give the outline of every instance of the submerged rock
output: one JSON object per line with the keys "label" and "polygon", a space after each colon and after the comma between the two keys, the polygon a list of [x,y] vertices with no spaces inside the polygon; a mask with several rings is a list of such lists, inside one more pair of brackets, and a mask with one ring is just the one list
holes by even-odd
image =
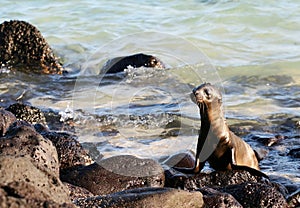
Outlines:
{"label": "submerged rock", "polygon": [[292,149],[288,152],[287,156],[288,155],[295,158],[300,158],[300,148],[294,148],[296,149]]}
{"label": "submerged rock", "polygon": [[0,24],[0,65],[8,67],[17,67],[28,71],[32,71],[40,73],[51,74],[62,74],[63,70],[62,66],[59,62],[57,57],[54,54],[52,50],[38,29],[34,26],[24,21],[14,20],[6,21]]}
{"label": "submerged rock", "polygon": [[78,167],[69,169],[69,171],[65,170],[61,175],[61,179],[64,181],[84,188],[96,195],[102,195],[125,190],[130,189],[142,187],[164,187],[164,172],[162,168],[158,163],[153,160],[145,159],[139,159],[135,157],[131,156],[116,156],[104,160],[100,163],[95,163],[91,165],[87,166]]}
{"label": "submerged rock", "polygon": [[188,192],[186,191],[167,188],[140,188],[116,193],[105,196],[92,197],[85,199],[80,199],[75,202],[77,206],[84,207],[100,207],[123,208],[128,208],[126,207],[136,208],[140,207],[147,208],[170,208],[179,207],[200,208],[204,206],[201,192]]}

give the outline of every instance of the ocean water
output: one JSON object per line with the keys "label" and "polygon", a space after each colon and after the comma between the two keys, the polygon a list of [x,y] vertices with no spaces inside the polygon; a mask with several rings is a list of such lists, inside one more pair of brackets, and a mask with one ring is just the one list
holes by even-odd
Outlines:
{"label": "ocean water", "polygon": [[[63,119],[73,118],[78,140],[88,147],[97,149],[103,157],[122,154],[132,154],[141,157],[156,158],[195,148],[198,130],[200,126],[198,108],[190,99],[191,89],[204,82],[210,82],[217,85],[222,92],[225,112],[228,123],[232,129],[255,148],[267,149],[268,154],[261,164],[262,170],[269,175],[280,176],[289,182],[300,185],[300,160],[287,155],[291,149],[300,148],[299,133],[300,111],[300,50],[299,45],[300,29],[300,2],[293,0],[281,2],[270,0],[259,2],[219,0],[155,1],[125,1],[121,2],[76,0],[72,1],[17,1],[13,3],[9,0],[0,2],[1,22],[14,19],[29,21],[39,29],[57,55],[61,58],[64,66],[69,72],[66,76],[49,76],[3,71],[0,75],[1,106],[6,107],[17,100],[45,109],[50,109],[60,113]],[[167,67],[166,71],[143,68],[136,69],[128,68],[125,75],[121,75],[109,77],[101,75],[101,69],[108,59],[142,52],[160,57]],[[269,148],[253,138],[256,136],[264,138],[273,138],[279,135],[285,139]]]}

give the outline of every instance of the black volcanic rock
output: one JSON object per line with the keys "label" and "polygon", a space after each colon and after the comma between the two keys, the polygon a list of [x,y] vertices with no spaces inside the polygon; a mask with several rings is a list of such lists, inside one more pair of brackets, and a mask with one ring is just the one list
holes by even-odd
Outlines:
{"label": "black volcanic rock", "polygon": [[84,199],[80,199],[75,202],[75,204],[81,207],[100,207],[123,208],[141,208],[139,207],[148,208],[175,208],[179,207],[198,208],[204,207],[202,195],[200,192],[190,192],[186,191],[167,188],[139,188],[137,189],[128,190],[111,194],[106,196],[102,196],[92,197]]}
{"label": "black volcanic rock", "polygon": [[218,207],[222,207],[238,208],[243,208],[243,207],[232,195],[215,190],[211,188],[205,187],[198,190],[203,194],[203,199],[206,206],[211,207],[220,208]]}
{"label": "black volcanic rock", "polygon": [[0,137],[3,136],[4,136],[10,125],[16,121],[16,117],[10,112],[0,108]]}
{"label": "black volcanic rock", "polygon": [[51,172],[59,177],[59,166],[57,152],[51,141],[43,138],[40,134],[35,131],[31,126],[19,126],[12,128],[11,127],[4,137],[0,138],[0,145],[1,155],[17,157],[23,157],[27,155],[30,156],[32,163],[36,165],[39,169],[44,171]]}
{"label": "black volcanic rock", "polygon": [[3,66],[24,69],[28,71],[32,71],[40,73],[51,74],[62,74],[63,69],[57,58],[48,44],[38,29],[34,26],[24,21],[14,20],[6,21],[0,24],[0,65]]}
{"label": "black volcanic rock", "polygon": [[43,137],[49,139],[53,143],[56,148],[60,165],[60,170],[66,169],[71,167],[83,165],[83,166],[92,164],[93,162],[92,158],[90,157],[82,146],[77,140],[77,137],[68,133],[64,132],[63,132],[42,131],[41,134]]}
{"label": "black volcanic rock", "polygon": [[19,103],[16,103],[11,105],[5,110],[9,111],[15,115],[18,120],[22,120],[34,125],[35,124],[41,124],[46,125],[46,119],[43,112],[39,109],[35,107],[32,106]]}
{"label": "black volcanic rock", "polygon": [[248,182],[243,184],[233,185],[228,186],[218,189],[223,191],[224,192],[229,193],[243,205],[243,207],[268,207],[277,208],[275,207],[281,208],[288,207],[287,203],[285,199],[282,194],[278,192],[275,188],[265,184],[259,183],[252,183]]}
{"label": "black volcanic rock", "polygon": [[71,168],[69,171],[65,170],[61,175],[62,180],[69,183],[86,189],[96,195],[102,195],[125,190],[130,189],[144,187],[164,187],[164,172],[162,168],[158,163],[153,160],[145,159],[139,159],[135,157],[126,155],[124,156],[117,156],[105,159],[100,164],[96,163],[92,164],[93,165]]}
{"label": "black volcanic rock", "polygon": [[70,202],[67,188],[62,183],[59,178],[59,166],[57,153],[55,148],[50,140],[45,139],[35,131],[33,127],[29,125],[22,125],[24,122],[18,121],[18,125],[14,125],[6,132],[5,136],[0,138],[0,194],[0,201],[1,207],[13,207],[17,204],[22,205],[23,203],[25,207],[37,207],[44,206],[44,204],[49,204],[49,207],[61,207],[63,206],[70,207],[74,206]]}

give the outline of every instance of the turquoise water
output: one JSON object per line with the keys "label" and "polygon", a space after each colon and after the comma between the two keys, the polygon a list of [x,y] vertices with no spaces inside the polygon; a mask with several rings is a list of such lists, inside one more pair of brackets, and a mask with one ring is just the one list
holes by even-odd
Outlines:
{"label": "turquoise water", "polygon": [[68,63],[78,64],[78,59],[82,61],[106,43],[129,34],[144,31],[150,31],[168,33],[188,39],[201,48],[210,58],[215,65],[222,66],[234,66],[270,63],[281,61],[299,61],[299,30],[300,26],[299,15],[299,2],[294,0],[281,2],[271,0],[260,2],[238,1],[202,1],[190,0],[182,2],[178,1],[127,1],[121,2],[103,1],[44,1],[17,1],[13,3],[6,1],[1,2],[1,21],[12,19],[20,19],[28,21],[37,26],[53,47]]}
{"label": "turquoise water", "polygon": [[[187,149],[194,149],[197,136],[197,130],[200,126],[198,110],[190,99],[189,95],[193,87],[207,81],[217,84],[223,92],[226,116],[230,125],[234,128],[254,147],[264,148],[269,151],[269,155],[261,164],[263,171],[269,174],[279,175],[299,184],[299,160],[286,156],[290,149],[300,147],[297,123],[300,119],[300,51],[299,47],[300,27],[300,2],[295,0],[281,2],[270,0],[261,2],[237,1],[198,1],[194,0],[180,1],[124,1],[120,2],[104,1],[32,1],[0,1],[1,22],[12,19],[25,20],[37,27],[63,62],[64,66],[70,73],[66,77],[31,75],[20,73],[1,74],[0,92],[2,97],[1,107],[13,102],[22,94],[22,101],[46,109],[50,108],[59,112],[66,117],[74,117],[77,132],[80,142],[92,144],[106,157],[119,154],[134,154],[139,156],[156,158]],[[98,75],[104,63],[110,58],[132,54],[139,52],[149,53],[158,56],[168,67],[168,71],[159,71],[148,69],[128,70],[128,75],[121,80],[107,79]],[[272,147],[265,147],[256,141],[249,139],[250,134],[267,136],[284,135],[287,139]],[[288,120],[292,122],[290,126],[282,128]]]}

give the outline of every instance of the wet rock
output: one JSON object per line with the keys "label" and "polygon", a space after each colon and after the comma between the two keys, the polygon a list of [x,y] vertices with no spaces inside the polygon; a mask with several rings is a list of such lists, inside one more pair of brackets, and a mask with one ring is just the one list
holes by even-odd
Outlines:
{"label": "wet rock", "polygon": [[63,113],[60,111],[55,111],[51,109],[43,109],[43,112],[45,116],[47,122],[47,126],[53,131],[65,131],[74,133],[75,131],[75,125],[73,120],[70,115],[70,117],[64,116],[67,118],[64,118]]}
{"label": "wet rock", "polygon": [[174,169],[167,166],[163,166],[165,170],[165,187],[179,188],[184,189],[184,186],[185,182],[188,178],[188,176],[187,175],[180,172]]}
{"label": "wet rock", "polygon": [[286,138],[282,135],[256,135],[250,134],[248,137],[251,139],[255,140],[261,143],[266,146],[272,146],[280,143],[281,141],[285,139]]}
{"label": "wet rock", "polygon": [[[70,203],[70,200],[65,187],[56,175],[56,174],[40,170],[28,155],[24,156],[10,156],[12,155],[2,156],[1,154],[0,161],[0,176],[0,186],[7,193],[4,195],[10,196],[16,198],[20,198],[24,197],[24,200],[33,200],[38,201],[46,203],[46,201],[52,201],[59,204]],[[24,191],[28,189],[30,193]]]}
{"label": "wet rock", "polygon": [[52,50],[37,28],[30,24],[24,21],[14,20],[10,21],[6,21],[0,24],[0,66],[15,67],[29,71],[48,74],[62,74],[63,69],[56,56],[54,55]]}
{"label": "wet rock", "polygon": [[76,201],[76,205],[83,207],[94,207],[92,206],[101,207],[124,208],[130,207],[133,208],[137,207],[150,208],[168,208],[181,207],[200,208],[204,206],[201,192],[189,192],[180,190],[165,188],[140,188],[116,193],[110,195],[104,196],[93,197],[85,199],[80,199]]}
{"label": "wet rock", "polygon": [[165,171],[165,186],[168,187],[181,187],[184,182],[183,181],[187,179],[187,175],[184,174],[170,167],[182,167],[193,168],[195,163],[195,156],[193,152],[192,151],[188,151],[188,152],[179,153],[172,155],[168,157],[164,157],[160,159],[160,163],[161,163]]}
{"label": "wet rock", "polygon": [[[95,162],[100,162],[103,157],[103,156],[97,148],[98,144],[99,143],[89,142],[83,142],[85,143],[81,143],[81,144],[85,150],[86,150],[88,154]],[[98,145],[104,146],[101,143]]]}
{"label": "wet rock", "polygon": [[130,189],[142,187],[164,187],[164,172],[162,168],[156,161],[148,159],[140,159],[133,156],[115,156],[101,161],[101,163],[95,163],[91,165],[87,166],[72,168],[69,171],[65,170],[61,175],[61,179],[66,182],[70,183],[74,185],[82,187],[97,195],[109,194],[115,192]]}
{"label": "wet rock", "polygon": [[230,171],[216,171],[209,173],[201,173],[184,178],[175,177],[171,175],[171,176],[166,174],[166,181],[168,181],[168,185],[169,187],[186,189],[189,190],[196,190],[200,188],[207,187],[223,187],[229,185],[236,184],[240,184],[246,182],[260,182],[264,181],[263,177],[261,176],[252,175],[251,173],[245,170],[234,170]]}
{"label": "wet rock", "polygon": [[59,166],[57,153],[55,148],[50,140],[44,139],[41,135],[37,133],[31,125],[23,121],[17,121],[12,124],[6,133],[5,136],[0,138],[0,187],[3,192],[3,207],[8,207],[13,206],[14,203],[25,203],[27,207],[40,207],[40,205],[49,204],[49,206],[58,207],[64,204],[69,207],[70,201],[66,187],[62,183],[59,178]]}
{"label": "wet rock", "polygon": [[[258,92],[258,93],[267,98],[273,99],[279,105],[285,108],[296,108],[300,106],[300,100],[299,96],[296,96],[300,89],[300,85],[287,85],[289,86],[285,86],[273,87],[268,90],[263,90],[260,92]],[[289,96],[289,98],[287,100],[287,95],[296,95],[294,96]]]}
{"label": "wet rock", "polygon": [[285,198],[288,197],[289,194],[294,192],[300,188],[300,184],[295,183],[295,182],[288,178],[284,176],[276,175],[270,175],[270,177],[271,185],[277,189],[280,193],[284,195]]}
{"label": "wet rock", "polygon": [[4,136],[10,125],[16,121],[16,118],[12,113],[1,108],[0,109],[0,137],[3,136]]}
{"label": "wet rock", "polygon": [[2,208],[25,207],[36,207],[36,208],[40,207],[59,208],[57,207],[66,208],[72,208],[76,207],[76,206],[70,203],[58,203],[48,198],[50,197],[45,193],[37,189],[28,183],[25,183],[21,181],[22,182],[12,182],[5,185],[0,186],[0,207]]}
{"label": "wet rock", "polygon": [[[92,158],[89,156],[85,150],[77,140],[76,136],[63,132],[42,131],[41,134],[43,137],[49,139],[53,143],[56,148],[60,165],[60,170],[63,171],[63,169],[71,168],[71,167],[83,165],[83,166],[92,164],[93,162]],[[41,129],[44,130],[46,129]]]}
{"label": "wet rock", "polygon": [[211,188],[206,187],[198,190],[199,191],[203,194],[203,198],[205,205],[211,208],[222,208],[220,207],[228,208],[226,207],[235,208],[243,208],[243,206],[231,195],[227,193],[223,193],[218,191]]}
{"label": "wet rock", "polygon": [[39,109],[35,107],[19,103],[16,103],[11,105],[5,110],[9,111],[15,115],[18,120],[22,120],[34,125],[35,124],[41,124],[46,125],[46,119],[42,111]]}
{"label": "wet rock", "polygon": [[32,126],[34,127],[34,129],[39,133],[41,134],[42,132],[46,132],[50,131],[48,127],[43,125],[44,124],[36,124]]}
{"label": "wet rock", "polygon": [[170,167],[180,167],[193,168],[195,163],[195,156],[193,152],[184,152],[182,153],[178,153],[173,155],[169,157],[164,159],[161,163]]}
{"label": "wet rock", "polygon": [[269,152],[267,149],[261,148],[256,148],[258,147],[254,148],[254,152],[256,157],[258,161],[262,161],[265,157],[266,158]]}
{"label": "wet rock", "polygon": [[130,66],[136,68],[144,66],[144,67],[161,68],[165,68],[164,64],[157,58],[151,55],[144,54],[140,53],[141,54],[136,54],[128,56],[114,58],[105,63],[105,64],[101,70],[105,73],[116,73],[121,72],[125,69]]}
{"label": "wet rock", "polygon": [[277,120],[277,124],[280,125],[280,128],[288,132],[294,131],[295,129],[299,129],[300,125],[300,118],[299,116],[289,115],[285,115],[281,118],[276,120],[276,116],[275,119],[274,119],[276,123]]}
{"label": "wet rock", "polygon": [[248,182],[246,183],[234,185],[230,185],[223,188],[220,188],[219,191],[225,192],[230,194],[244,207],[270,207],[274,208],[279,207],[281,208],[288,207],[287,203],[285,199],[282,194],[279,193],[275,188],[265,184],[259,183],[252,183]]}
{"label": "wet rock", "polygon": [[298,189],[298,190],[291,194],[287,199],[288,204],[290,208],[295,208],[300,207],[300,189]]}
{"label": "wet rock", "polygon": [[95,195],[93,194],[87,190],[81,187],[75,186],[71,184],[67,183],[64,183],[64,185],[68,188],[69,192],[68,192],[70,197],[72,201],[74,201],[81,198],[87,198],[92,197]]}
{"label": "wet rock", "polygon": [[300,158],[300,148],[295,148],[297,149],[291,149],[288,154],[290,156],[296,158]]}
{"label": "wet rock", "polygon": [[[31,127],[26,125],[21,126],[17,126],[9,129],[5,136],[0,139],[0,150],[1,148],[0,156],[4,155],[6,156],[8,155],[16,157],[21,157],[29,155],[33,164],[35,164],[37,168],[46,172],[52,172],[59,177],[59,166],[57,153],[55,148],[50,140],[45,139],[39,134]],[[14,123],[19,123],[18,121]]]}

